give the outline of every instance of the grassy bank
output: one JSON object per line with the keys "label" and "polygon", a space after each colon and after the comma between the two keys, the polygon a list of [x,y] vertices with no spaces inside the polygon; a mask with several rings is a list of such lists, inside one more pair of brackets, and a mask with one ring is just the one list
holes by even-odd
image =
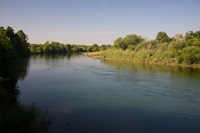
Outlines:
{"label": "grassy bank", "polygon": [[129,62],[134,62],[146,64],[152,64],[170,66],[178,66],[187,67],[200,68],[200,64],[196,63],[188,63],[184,60],[188,60],[186,59],[182,59],[185,61],[180,62],[180,60],[181,56],[176,58],[170,57],[167,55],[171,52],[164,51],[146,50],[142,49],[138,51],[133,51],[128,49],[126,50],[111,48],[113,49],[110,49],[98,52],[90,52],[85,54],[86,56],[103,59],[108,60],[122,61]]}
{"label": "grassy bank", "polygon": [[90,57],[97,58],[101,58],[101,52],[99,51],[95,52],[88,52],[83,54],[87,56]]}
{"label": "grassy bank", "polygon": [[123,61],[136,62],[148,64],[154,64],[170,66],[180,66],[189,67],[200,68],[200,31],[192,32],[194,31],[189,31],[184,36],[181,34],[177,34],[173,37],[171,38],[165,33],[167,32],[158,32],[158,33],[155,40],[146,40],[140,36],[133,34],[128,35],[124,38],[120,37],[115,40],[114,43],[113,47],[106,50],[104,50],[98,53],[89,53],[86,55],[90,56],[103,59],[116,60]]}

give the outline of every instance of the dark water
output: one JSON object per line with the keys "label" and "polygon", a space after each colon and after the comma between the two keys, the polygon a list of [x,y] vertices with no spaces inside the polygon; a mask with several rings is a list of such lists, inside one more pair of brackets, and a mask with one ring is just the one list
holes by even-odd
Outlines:
{"label": "dark water", "polygon": [[29,68],[27,76],[19,81],[18,84],[21,94],[19,100],[26,104],[35,103],[41,108],[48,109],[53,120],[53,124],[50,128],[49,133],[135,133],[200,133],[200,70],[198,69],[181,68],[169,67],[153,66],[138,64],[134,64],[122,62],[104,61],[87,57],[81,55],[73,56],[58,55],[56,56],[31,56],[29,64]]}

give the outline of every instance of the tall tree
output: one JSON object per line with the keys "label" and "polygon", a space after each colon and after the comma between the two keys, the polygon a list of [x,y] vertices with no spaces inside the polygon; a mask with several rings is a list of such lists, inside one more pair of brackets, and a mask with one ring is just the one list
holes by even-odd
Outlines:
{"label": "tall tree", "polygon": [[128,35],[124,38],[124,42],[127,46],[132,45],[134,46],[144,41],[144,39],[142,37],[135,34],[129,34],[131,35]]}
{"label": "tall tree", "polygon": [[157,37],[156,35],[156,40],[157,40],[162,43],[167,42],[171,41],[170,40],[170,39],[166,32],[163,31],[161,32],[162,31],[158,32]]}
{"label": "tall tree", "polygon": [[93,44],[91,48],[92,51],[94,52],[99,50],[99,46],[97,44]]}
{"label": "tall tree", "polygon": [[8,26],[6,29],[6,33],[7,37],[9,37],[12,44],[14,44],[14,41],[15,35],[14,31],[12,27]]}
{"label": "tall tree", "polygon": [[130,46],[135,46],[140,43],[144,41],[144,39],[142,37],[135,34],[131,34],[129,35],[128,35],[124,38],[118,37],[120,38],[118,38],[114,41],[114,45],[116,48],[120,48],[124,50],[125,50]]}
{"label": "tall tree", "polygon": [[9,37],[7,35],[6,30],[2,27],[0,27],[0,77],[7,78],[8,74],[10,78],[13,78],[9,75],[12,75],[17,59],[17,55],[15,50],[11,42]]}
{"label": "tall tree", "polygon": [[117,38],[114,42],[114,47],[123,49],[124,50],[128,47],[126,46],[122,37]]}
{"label": "tall tree", "polygon": [[[20,30],[15,34],[16,38],[16,43],[20,43],[22,45],[20,46],[22,51],[21,52],[22,55],[25,56],[23,55],[28,55],[30,52],[28,47],[29,45],[28,40],[28,36],[22,31],[24,30]],[[19,37],[20,40],[18,40]]]}

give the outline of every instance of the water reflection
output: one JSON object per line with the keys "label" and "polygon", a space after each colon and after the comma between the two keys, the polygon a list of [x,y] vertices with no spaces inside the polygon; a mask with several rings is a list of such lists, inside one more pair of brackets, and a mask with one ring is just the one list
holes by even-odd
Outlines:
{"label": "water reflection", "polygon": [[[44,63],[49,66],[53,66],[52,67],[57,65],[62,64],[63,61],[67,60],[69,61],[73,56],[73,58],[78,57],[82,56],[80,55],[82,54],[35,54],[37,55],[32,55],[31,58],[31,62],[36,63],[42,63],[40,64]],[[39,61],[41,62],[38,62]]]}
{"label": "water reflection", "polygon": [[[6,77],[8,77],[6,81],[0,82],[1,91],[5,93],[6,96],[7,94],[7,99],[10,99],[8,104],[17,104],[17,100],[20,93],[19,88],[18,90],[17,83],[20,78],[21,80],[25,78],[27,74],[29,66],[29,59],[28,57],[25,59],[23,59],[18,62],[14,68],[13,70],[12,68],[12,73],[7,74]],[[0,100],[3,101],[5,100]]]}
{"label": "water reflection", "polygon": [[148,72],[148,71],[152,72],[163,73],[170,74],[174,76],[180,76],[190,78],[200,78],[200,69],[196,68],[189,68],[185,67],[171,66],[155,65],[148,64],[144,64],[129,62],[124,62],[108,60],[100,60],[104,63],[108,65],[113,67],[114,68],[123,68],[136,70],[140,71],[144,71]]}
{"label": "water reflection", "polygon": [[[200,95],[200,87],[199,89],[200,83],[200,69],[187,68],[175,67],[170,67],[153,65],[139,64],[137,63],[119,62],[107,60],[102,60],[102,62],[113,68],[119,69],[123,69],[123,74],[125,71],[129,72],[121,76],[125,78],[124,83],[128,82],[129,84],[133,86],[137,86],[140,88],[140,93],[147,96],[154,97],[160,97],[159,100],[163,98],[174,99],[178,100],[180,102],[179,105],[174,105],[175,106],[173,107],[180,106],[186,106],[187,102],[189,104],[187,105],[192,111],[200,109],[200,106],[195,106],[199,104],[200,104],[200,99],[196,96]],[[168,102],[164,104],[169,104],[171,107],[172,105],[174,104],[172,104]],[[136,87],[134,87],[134,92]]]}
{"label": "water reflection", "polygon": [[62,54],[36,54],[31,56],[32,60],[33,59],[41,58],[39,59],[47,61],[52,60],[57,60],[70,59],[72,57],[80,56],[82,54],[64,54],[60,53]]}
{"label": "water reflection", "polygon": [[12,73],[10,73],[6,75],[7,79],[5,80],[1,80],[0,83],[0,131],[3,133],[41,133],[47,131],[51,122],[51,120],[49,116],[47,111],[41,110],[34,105],[25,105],[23,104],[18,100],[20,93],[19,89],[17,85],[18,80],[24,80],[28,72],[29,64],[29,57],[25,58],[27,59],[21,59],[15,67],[13,67]]}

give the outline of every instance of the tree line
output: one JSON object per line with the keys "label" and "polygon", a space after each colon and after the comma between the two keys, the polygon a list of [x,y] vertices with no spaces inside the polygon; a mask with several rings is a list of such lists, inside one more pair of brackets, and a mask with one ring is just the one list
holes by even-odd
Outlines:
{"label": "tree line", "polygon": [[106,44],[108,45],[104,44],[100,46],[96,45],[98,44],[94,44],[91,46],[84,45],[70,44],[65,44],[57,42],[52,41],[52,42],[47,41],[43,44],[33,44],[29,45],[29,49],[32,55],[33,54],[42,54],[59,53],[68,53],[85,52],[93,52],[103,50],[109,49],[108,48],[112,46],[108,44]]}
{"label": "tree line", "polygon": [[114,42],[112,49],[106,50],[102,52],[101,53],[101,58],[110,58],[118,60],[118,59],[123,60],[135,60],[146,63],[164,64],[168,65],[173,64],[187,65],[196,64],[200,64],[200,31],[195,31],[197,32],[191,31],[187,32],[184,36],[181,34],[177,34],[173,37],[169,37],[166,32],[162,31],[161,31],[157,33],[156,39],[152,40],[146,40],[142,37],[138,35],[134,34],[127,35],[127,36],[123,38],[121,37],[117,38]]}

